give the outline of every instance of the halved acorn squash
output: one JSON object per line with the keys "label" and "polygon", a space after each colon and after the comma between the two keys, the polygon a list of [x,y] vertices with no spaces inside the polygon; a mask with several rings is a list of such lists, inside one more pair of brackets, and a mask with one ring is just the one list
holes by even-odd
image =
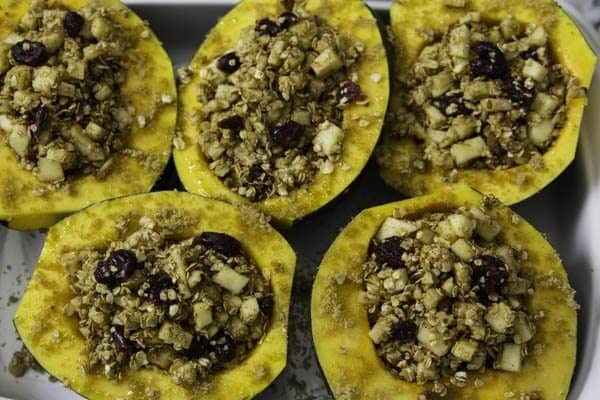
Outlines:
{"label": "halved acorn squash", "polygon": [[[166,52],[154,34],[150,32],[149,37],[140,39],[131,51],[135,61],[127,73],[126,80],[122,87],[122,99],[134,105],[137,115],[152,115],[155,108],[154,116],[143,129],[136,122],[132,126],[131,133],[124,143],[125,147],[141,151],[149,157],[146,163],[123,155],[116,156],[111,171],[102,181],[93,176],[84,176],[71,182],[68,190],[59,190],[43,195],[33,195],[31,191],[40,184],[32,173],[21,168],[17,159],[4,140],[0,140],[0,157],[3,161],[3,172],[0,178],[0,219],[8,222],[11,228],[25,230],[47,228],[64,216],[79,210],[99,201],[122,196],[150,191],[169,160],[177,113],[175,80],[172,64]],[[121,11],[115,14],[115,18],[122,27],[139,35],[148,30],[144,22],[118,0],[50,0],[49,5],[61,6],[74,11],[93,4]],[[30,0],[0,1],[0,40],[10,34],[30,5]],[[168,95],[168,104],[157,105],[156,100]]]}
{"label": "halved acorn squash", "polygon": [[[90,399],[144,398],[145,389],[155,389],[162,399],[250,399],[271,383],[286,365],[288,311],[296,258],[289,244],[270,226],[261,224],[229,204],[187,193],[175,192],[155,192],[148,194],[136,195],[99,203],[61,221],[50,229],[36,269],[14,317],[14,324],[25,345],[43,368],[73,390]],[[194,236],[206,231],[224,232],[240,240],[247,255],[254,260],[265,276],[269,277],[274,296],[273,316],[270,328],[263,339],[240,365],[216,373],[209,382],[207,394],[195,394],[173,383],[168,373],[150,369],[126,373],[122,379],[113,382],[100,375],[87,375],[80,366],[85,353],[86,341],[79,332],[76,317],[66,317],[62,310],[74,295],[69,286],[68,272],[58,261],[62,253],[83,248],[102,248],[118,238],[115,220],[121,216],[143,212],[151,214],[166,207],[172,207],[199,217],[198,223],[184,232],[176,232],[183,238]]]}
{"label": "halved acorn squash", "polygon": [[[394,375],[378,356],[369,334],[369,324],[365,305],[359,302],[359,293],[363,290],[362,269],[370,242],[385,219],[393,214],[394,210],[400,208],[407,217],[429,211],[450,211],[464,205],[480,205],[483,196],[469,188],[459,187],[452,191],[443,191],[365,210],[356,217],[337,238],[326,254],[320,266],[313,288],[311,309],[313,338],[321,368],[336,399],[398,399],[417,400],[432,387],[407,382]],[[448,387],[447,399],[503,399],[508,392],[519,398],[520,393],[536,393],[544,400],[566,399],[576,358],[577,318],[566,273],[556,252],[539,232],[507,207],[496,206],[488,213],[502,226],[505,243],[520,244],[530,255],[521,268],[534,276],[535,294],[528,299],[528,307],[531,313],[544,312],[544,318],[537,321],[537,332],[533,339],[543,350],[539,352],[531,351],[524,360],[522,370],[518,373],[489,370],[481,374],[473,374],[471,378],[479,378],[483,384],[479,388],[471,382],[462,388]],[[552,286],[537,283],[537,277],[544,281],[549,275],[555,280]]]}
{"label": "halved acorn squash", "polygon": [[[376,19],[362,0],[307,0],[298,3],[309,12],[324,19],[342,35],[363,43],[365,50],[358,63],[358,83],[369,101],[368,105],[355,104],[345,108],[343,114],[344,147],[337,166],[332,174],[317,173],[312,182],[284,197],[276,196],[255,203],[261,211],[273,217],[274,221],[284,226],[290,226],[296,221],[324,206],[343,192],[360,173],[366,164],[378,140],[387,108],[389,95],[389,75],[386,53]],[[179,127],[185,147],[181,150],[174,149],[174,158],[179,177],[188,191],[225,200],[232,203],[249,203],[247,199],[230,190],[209,168],[204,154],[193,140],[200,132],[194,119],[195,110],[202,106],[196,98],[196,87],[199,81],[197,72],[230,49],[237,41],[243,29],[266,17],[274,17],[285,11],[282,1],[275,0],[243,0],[219,22],[207,37],[190,64],[190,70],[193,74],[191,81],[180,89],[181,112],[179,118]],[[362,121],[368,121],[368,126],[360,126]]]}
{"label": "halved acorn squash", "polygon": [[[574,77],[578,78],[580,87],[589,88],[596,64],[596,57],[572,19],[552,0],[542,0],[528,1],[510,0],[499,3],[492,0],[470,0],[464,8],[448,7],[443,0],[426,1],[405,0],[394,2],[391,9],[391,24],[396,48],[394,76],[400,79],[405,75],[425,45],[425,31],[443,32],[445,28],[457,23],[467,12],[478,11],[483,19],[497,22],[511,14],[519,23],[533,23],[547,28],[549,36],[549,45],[557,61]],[[554,180],[574,159],[583,114],[586,103],[586,98],[568,98],[566,105],[566,118],[559,135],[543,155],[544,169],[538,172],[531,163],[505,169],[459,169],[453,182],[470,186],[483,193],[493,194],[505,204],[510,205],[532,196]],[[414,196],[431,192],[450,184],[439,171],[429,169],[425,172],[408,172],[407,167],[420,156],[415,140],[409,137],[397,138],[385,133],[376,153],[384,181],[404,194]]]}

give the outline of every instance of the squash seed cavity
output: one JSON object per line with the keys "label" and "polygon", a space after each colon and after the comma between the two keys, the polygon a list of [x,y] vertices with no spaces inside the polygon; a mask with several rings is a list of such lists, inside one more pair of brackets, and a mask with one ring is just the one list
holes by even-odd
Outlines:
{"label": "squash seed cavity", "polygon": [[586,93],[564,67],[557,63],[549,43],[548,32],[541,26],[521,24],[510,15],[498,23],[483,21],[479,13],[472,12],[441,34],[432,36],[400,84],[401,105],[388,119],[389,126],[394,135],[412,137],[418,142],[421,155],[413,167],[421,172],[430,168],[451,171],[464,168],[479,169],[505,169],[529,163],[538,171],[544,168],[542,155],[551,147],[565,122],[565,109],[568,98],[585,97]]}
{"label": "squash seed cavity", "polygon": [[344,134],[342,127],[344,108],[351,104],[367,102],[353,73],[364,46],[337,34],[334,28],[302,8],[275,17],[258,20],[255,26],[246,28],[235,46],[201,70],[187,73],[198,73],[202,80],[197,89],[197,99],[203,105],[198,109],[199,131],[196,141],[207,159],[210,170],[235,192],[253,201],[259,201],[275,196],[285,196],[311,182],[317,173],[332,174],[343,148]]}
{"label": "squash seed cavity", "polygon": [[32,172],[41,183],[49,186],[43,190],[59,188],[62,183],[78,176],[93,174],[100,178],[106,175],[112,166],[114,153],[123,148],[132,124],[135,111],[131,104],[125,102],[121,94],[121,85],[125,82],[129,51],[134,45],[133,35],[116,22],[113,10],[101,7],[86,7],[76,12],[50,5],[45,0],[35,0],[14,31],[0,43],[0,130],[3,134],[3,139],[12,150],[23,168]]}
{"label": "squash seed cavity", "polygon": [[534,292],[531,280],[523,276],[521,265],[528,255],[517,246],[510,246],[504,242],[501,225],[482,207],[459,208],[452,212],[426,213],[415,218],[397,215],[386,219],[373,239],[363,269],[364,290],[359,299],[367,308],[370,328],[369,335],[376,348],[377,354],[392,371],[403,380],[422,384],[432,382],[442,396],[446,392],[448,384],[460,387],[465,385],[470,374],[491,368],[512,372],[519,372],[535,333],[535,316],[528,311],[527,300]]}
{"label": "squash seed cavity", "polygon": [[178,234],[196,223],[196,218],[170,209],[163,209],[151,217],[129,215],[118,221],[117,226],[121,239],[102,249],[84,249],[63,254],[61,262],[70,272],[71,287],[75,295],[64,309],[65,315],[78,319],[80,332],[87,342],[87,357],[82,370],[103,375],[110,379],[120,379],[127,370],[154,369],[166,371],[175,383],[191,389],[198,389],[209,381],[211,374],[226,368],[233,368],[244,359],[263,338],[269,327],[274,308],[274,301],[270,285],[236,239],[224,233],[204,232],[198,236],[182,240]]}

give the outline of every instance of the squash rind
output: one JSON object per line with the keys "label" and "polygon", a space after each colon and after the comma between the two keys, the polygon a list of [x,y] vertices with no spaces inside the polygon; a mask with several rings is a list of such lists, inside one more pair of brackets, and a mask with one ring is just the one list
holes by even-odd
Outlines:
{"label": "squash rind", "polygon": [[[480,194],[466,187],[459,187],[452,191],[444,191],[364,210],[341,233],[327,252],[319,268],[313,288],[311,308],[313,337],[319,362],[335,398],[388,399],[415,400],[430,387],[406,382],[394,375],[377,356],[375,347],[368,335],[369,331],[366,308],[358,300],[362,285],[362,267],[369,243],[386,217],[390,216],[396,208],[402,208],[409,216],[431,209],[442,210],[464,205],[479,205],[482,198]],[[450,387],[447,398],[483,400],[504,398],[504,393],[511,392],[516,394],[537,391],[544,400],[563,400],[567,395],[575,363],[577,328],[576,310],[568,304],[570,293],[552,287],[546,288],[536,284],[536,292],[528,302],[532,314],[544,310],[545,317],[537,323],[537,333],[532,342],[543,345],[541,353],[531,352],[524,361],[521,373],[509,373],[490,369],[482,374],[470,374],[469,382],[465,388]],[[501,224],[507,241],[521,244],[528,252],[529,258],[522,268],[541,276],[551,273],[564,288],[569,288],[566,273],[556,252],[540,233],[520,217],[517,225],[512,221],[516,214],[506,207],[500,205],[491,212]],[[484,384],[477,389],[472,382],[478,377]]]}
{"label": "squash rind", "polygon": [[[361,172],[370,157],[380,134],[389,98],[389,74],[386,53],[376,19],[362,0],[307,0],[301,4],[309,11],[325,19],[342,34],[365,43],[365,52],[359,62],[358,82],[369,100],[369,105],[353,105],[344,110],[343,129],[345,133],[343,152],[332,175],[317,174],[312,183],[291,193],[286,197],[274,197],[254,204],[281,225],[288,227],[296,221],[324,206],[343,192]],[[194,109],[200,106],[195,97],[195,89],[197,82],[197,75],[180,90],[181,113],[179,119],[179,125],[186,147],[182,150],[174,149],[174,158],[179,177],[188,191],[238,204],[250,204],[249,200],[234,193],[211,172],[201,151],[192,141],[199,131],[193,121]],[[285,10],[279,0],[244,0],[219,21],[207,37],[190,64],[191,70],[196,71],[224,53],[234,45],[243,29],[254,24],[258,19],[279,14]],[[372,74],[379,74],[380,81],[376,82],[370,78]],[[359,127],[361,119],[370,123],[367,127]]]}
{"label": "squash rind", "polygon": [[[439,32],[457,22],[468,11],[479,11],[484,19],[499,20],[511,13],[521,23],[533,22],[539,25],[552,20],[553,24],[549,30],[549,43],[558,60],[573,76],[577,77],[582,87],[589,88],[596,64],[596,57],[572,19],[552,0],[535,0],[531,1],[509,0],[500,3],[489,0],[471,0],[465,9],[445,7],[441,0],[423,2],[416,0],[400,0],[393,3],[391,10],[391,24],[397,49],[394,76],[402,76],[410,67],[424,45],[424,39],[420,32],[426,28]],[[406,173],[412,159],[419,157],[413,138],[396,138],[384,134],[376,152],[381,176],[387,184],[407,195],[414,196],[432,192],[447,186],[468,185],[483,193],[493,194],[505,204],[510,205],[517,203],[537,193],[555,179],[574,160],[586,98],[575,98],[567,100],[566,111],[566,120],[559,136],[543,156],[545,167],[544,171],[537,171],[531,164],[500,170],[459,169],[454,185],[445,181],[442,174],[437,171]]]}
{"label": "squash rind", "polygon": [[[287,351],[287,327],[291,290],[296,258],[295,253],[283,238],[271,227],[260,225],[231,205],[188,193],[174,192],[156,192],[106,201],[90,207],[63,220],[50,229],[36,269],[14,317],[14,324],[25,345],[44,369],[73,390],[90,399],[97,400],[132,397],[128,392],[133,391],[135,398],[143,399],[145,388],[157,389],[163,399],[198,399],[202,398],[239,400],[251,398],[263,390],[285,368]],[[67,272],[58,262],[61,252],[79,248],[103,246],[116,238],[115,218],[128,212],[151,213],[166,206],[189,212],[199,217],[198,224],[182,235],[186,237],[206,231],[226,232],[240,240],[245,250],[263,272],[269,274],[275,300],[272,324],[263,340],[239,366],[216,374],[206,386],[206,393],[193,393],[173,383],[168,373],[149,369],[127,373],[121,381],[111,381],[100,375],[85,375],[80,367],[85,341],[78,331],[77,320],[62,314],[63,306],[74,296],[68,285]]]}
{"label": "squash rind", "polygon": [[[177,110],[177,96],[173,67],[169,57],[155,35],[151,33],[149,39],[141,39],[134,51],[140,58],[137,66],[130,70],[122,91],[125,100],[132,101],[138,114],[146,115],[153,105],[155,96],[168,95],[173,99],[173,103],[163,105],[146,127],[140,128],[137,124],[133,124],[131,133],[126,143],[127,147],[148,152],[155,158],[160,168],[151,168],[132,158],[120,155],[116,157],[113,170],[102,182],[92,176],[82,177],[71,183],[68,191],[59,190],[42,196],[35,196],[30,193],[40,182],[31,173],[21,168],[12,150],[0,138],[0,158],[5,160],[0,181],[0,220],[8,221],[10,228],[22,230],[47,228],[63,216],[84,208],[98,201],[138,193],[149,192],[167,164],[170,157],[172,141],[175,129]],[[118,0],[51,0],[49,5],[59,5],[75,10],[90,5],[98,5],[128,12],[118,14],[118,22],[125,27],[141,32],[147,28],[141,19]],[[31,0],[2,0],[0,4],[0,38],[7,36],[28,8]]]}

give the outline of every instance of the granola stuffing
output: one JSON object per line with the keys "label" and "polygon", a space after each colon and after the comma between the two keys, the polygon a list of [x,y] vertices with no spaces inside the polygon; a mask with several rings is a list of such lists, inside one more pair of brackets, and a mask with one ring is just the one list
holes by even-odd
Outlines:
{"label": "granola stuffing", "polygon": [[323,20],[299,8],[273,19],[262,19],[253,27],[245,28],[236,46],[197,72],[203,80],[197,89],[197,97],[202,106],[198,111],[199,133],[196,139],[209,164],[211,171],[236,193],[253,201],[260,201],[273,196],[285,196],[310,182],[317,173],[331,174],[343,148],[344,133],[342,129],[343,110],[348,104],[366,102],[353,70],[363,49],[362,45],[340,35]]}
{"label": "granola stuffing", "polygon": [[527,253],[517,246],[512,246],[504,242],[501,225],[482,207],[460,207],[452,212],[434,212],[408,218],[400,212],[384,221],[372,242],[363,270],[364,290],[361,294],[361,301],[366,305],[370,326],[369,336],[375,345],[378,355],[393,372],[408,382],[433,383],[436,393],[445,394],[448,385],[464,387],[471,373],[491,368],[518,373],[528,351],[528,344],[535,335],[535,317],[527,310],[526,301],[534,292],[532,281],[521,274],[521,262],[527,259]]}
{"label": "granola stuffing", "polygon": [[205,384],[212,373],[232,366],[242,361],[262,339],[269,327],[274,305],[270,285],[236,239],[224,233],[205,232],[196,237],[183,239],[177,234],[194,223],[195,218],[166,208],[152,217],[130,215],[116,223],[121,238],[103,249],[85,249],[64,254],[61,261],[70,272],[71,286],[75,296],[64,309],[64,314],[76,317],[79,322],[79,330],[86,340],[88,353],[83,369],[89,373],[100,373],[110,379],[120,379],[127,370],[155,368],[168,372],[175,383],[194,390]]}
{"label": "granola stuffing", "polygon": [[538,170],[543,168],[542,156],[554,142],[565,122],[565,105],[568,97],[585,97],[585,91],[563,66],[557,63],[548,42],[548,33],[543,26],[521,24],[510,15],[497,24],[482,20],[479,13],[472,12],[441,34],[432,36],[400,84],[399,107],[389,118],[390,128],[394,135],[412,137],[417,141],[421,155],[413,167],[417,170],[432,168],[450,171],[462,168],[487,169],[504,169],[530,163]]}
{"label": "granola stuffing", "polygon": [[57,188],[63,182],[77,176],[92,174],[104,176],[112,163],[112,154],[122,148],[132,124],[135,109],[122,99],[121,86],[125,80],[128,61],[127,52],[133,45],[132,36],[116,22],[113,10],[101,7],[86,7],[74,12],[58,6],[50,6],[46,0],[35,0],[14,31],[0,43],[0,130],[3,134],[2,138],[13,151],[23,168],[32,172],[40,182]]}

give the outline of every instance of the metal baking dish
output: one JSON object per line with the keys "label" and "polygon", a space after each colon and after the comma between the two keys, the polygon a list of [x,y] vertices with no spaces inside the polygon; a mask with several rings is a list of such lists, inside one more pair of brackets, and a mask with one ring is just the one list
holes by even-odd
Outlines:
{"label": "metal baking dish", "polygon": [[[600,210],[596,205],[600,200],[600,161],[596,156],[600,148],[600,99],[600,75],[596,74],[592,88],[576,161],[554,183],[538,194],[514,208],[544,233],[562,256],[581,307],[579,318],[579,357],[569,399],[596,400],[600,391],[600,383],[593,378],[600,373],[600,306],[600,245]],[[376,167],[372,161],[363,173],[342,198],[283,233],[292,244],[299,255],[292,305],[288,366],[275,383],[257,398],[262,399],[295,399],[302,400],[331,398],[319,370],[311,342],[309,305],[313,277],[323,254],[342,227],[362,209],[400,199],[399,195],[384,185],[378,176]],[[13,353],[19,346],[11,321],[18,300],[27,282],[43,243],[43,233],[19,233],[0,226],[0,399],[31,400],[79,399],[77,395],[57,383],[50,383],[46,375],[30,372],[22,379],[15,379],[7,373],[6,367]],[[134,0],[128,2],[137,13],[148,21],[166,47],[177,68],[188,62],[210,28],[236,2],[211,0],[179,1]],[[600,54],[600,37],[569,4],[564,4],[565,9],[572,15],[584,32],[596,52]],[[372,1],[371,7],[385,18],[388,2]]]}

